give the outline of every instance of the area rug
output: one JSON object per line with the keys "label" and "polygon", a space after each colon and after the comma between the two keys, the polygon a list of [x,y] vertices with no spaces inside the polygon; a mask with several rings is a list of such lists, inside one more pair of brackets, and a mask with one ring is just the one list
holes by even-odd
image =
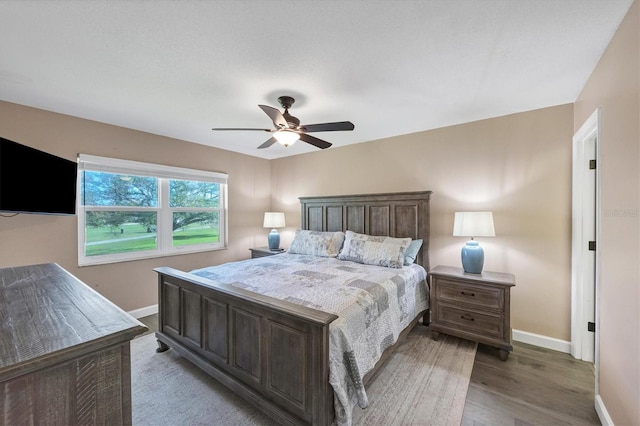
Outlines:
{"label": "area rug", "polygon": [[[367,409],[354,408],[354,426],[365,425],[414,425],[447,426],[459,425],[463,415],[466,396],[477,347],[476,343],[441,334],[438,341],[431,340],[426,326],[417,325],[366,388],[370,403]],[[131,344],[132,404],[133,426],[153,426],[170,425],[175,426],[218,425],[222,426],[275,425],[268,417],[172,350],[162,353],[154,352],[157,346],[154,334],[148,334],[133,340]]]}

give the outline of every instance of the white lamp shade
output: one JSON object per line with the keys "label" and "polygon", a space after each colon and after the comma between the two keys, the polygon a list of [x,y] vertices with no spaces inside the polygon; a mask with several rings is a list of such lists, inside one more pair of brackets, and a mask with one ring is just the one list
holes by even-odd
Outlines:
{"label": "white lamp shade", "polygon": [[293,144],[300,138],[299,134],[293,131],[287,130],[280,130],[275,132],[273,136],[279,143],[286,147]]}
{"label": "white lamp shade", "polygon": [[265,212],[264,217],[263,227],[268,228],[280,228],[285,227],[285,216],[283,212]]}
{"label": "white lamp shade", "polygon": [[453,236],[476,237],[491,237],[495,236],[495,232],[492,212],[488,211],[482,212],[455,212],[453,232]]}

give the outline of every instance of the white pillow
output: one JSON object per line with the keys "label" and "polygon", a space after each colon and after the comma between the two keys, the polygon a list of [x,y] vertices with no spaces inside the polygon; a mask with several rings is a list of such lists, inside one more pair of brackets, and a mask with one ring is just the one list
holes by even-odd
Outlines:
{"label": "white pillow", "polygon": [[311,255],[323,257],[337,257],[345,238],[344,232],[330,232],[303,230],[297,230],[294,238],[288,250],[289,253]]}
{"label": "white pillow", "polygon": [[344,247],[338,256],[339,260],[347,260],[365,264],[397,268],[402,268],[404,261],[405,251],[411,242],[411,238],[395,238],[383,236],[374,236],[355,233],[351,231],[346,231]]}

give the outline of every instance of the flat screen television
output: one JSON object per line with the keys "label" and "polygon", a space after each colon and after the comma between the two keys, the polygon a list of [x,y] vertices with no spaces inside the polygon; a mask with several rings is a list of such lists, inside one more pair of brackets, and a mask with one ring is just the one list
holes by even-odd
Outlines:
{"label": "flat screen television", "polygon": [[4,138],[0,137],[0,212],[64,215],[74,215],[76,211],[76,193],[77,163]]}

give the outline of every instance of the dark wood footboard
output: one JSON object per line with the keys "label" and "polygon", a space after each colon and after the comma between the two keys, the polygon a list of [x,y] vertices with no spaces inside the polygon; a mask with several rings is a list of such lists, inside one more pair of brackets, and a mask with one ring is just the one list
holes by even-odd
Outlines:
{"label": "dark wood footboard", "polygon": [[329,370],[329,325],[338,316],[302,306],[246,291],[167,267],[155,268],[159,278],[159,328],[156,335],[160,343],[175,350],[242,397],[265,412],[280,424],[298,424],[329,425],[333,419],[333,391],[328,382]]}

